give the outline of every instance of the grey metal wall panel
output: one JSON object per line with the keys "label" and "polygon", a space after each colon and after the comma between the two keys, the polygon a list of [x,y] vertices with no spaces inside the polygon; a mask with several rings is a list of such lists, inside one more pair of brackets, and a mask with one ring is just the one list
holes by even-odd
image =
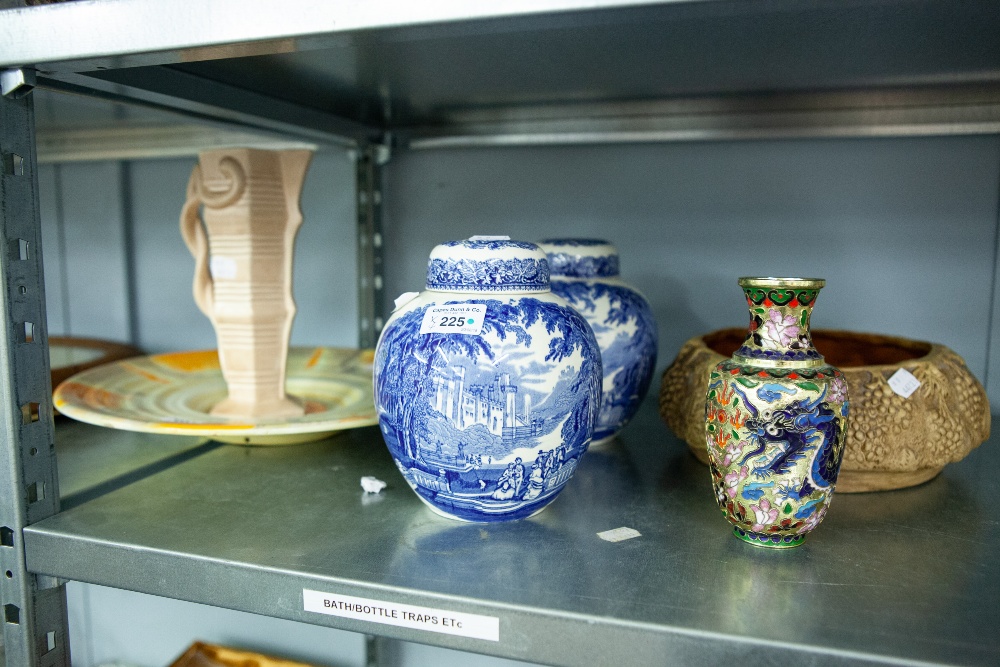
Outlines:
{"label": "grey metal wall panel", "polygon": [[[486,655],[476,655],[461,651],[396,640],[386,640],[380,643],[380,647],[378,667],[418,667],[428,665],[439,667],[530,667],[537,663],[532,663]],[[628,664],[628,660],[623,656],[622,664]]]}
{"label": "grey metal wall panel", "polygon": [[[990,305],[991,323],[989,337],[987,377],[985,381],[985,385],[988,396],[991,397],[991,405],[995,411],[1000,398],[1000,266],[995,265],[991,288],[992,300]],[[998,192],[997,237],[995,241],[995,256],[1000,263],[1000,192]]]}
{"label": "grey metal wall panel", "polygon": [[60,218],[61,214],[61,188],[58,183],[61,179],[60,167],[56,165],[43,165],[38,168],[41,231],[44,254],[44,275],[46,296],[48,331],[53,335],[59,335],[65,332],[65,311],[68,305],[65,290],[64,256]]}
{"label": "grey metal wall panel", "polygon": [[344,631],[152,596],[104,587],[72,582],[66,587],[70,613],[73,667],[95,667],[108,664],[167,665],[177,658],[195,639],[315,664],[348,667],[365,667],[364,636]]}
{"label": "grey metal wall panel", "polygon": [[60,165],[62,206],[64,211],[65,257],[65,284],[68,288],[66,313],[69,319],[63,322],[63,331],[58,333],[123,341],[129,340],[129,309],[127,296],[128,282],[120,173],[120,165],[111,161]]}
{"label": "grey metal wall panel", "polygon": [[315,154],[304,183],[301,205],[304,220],[297,237],[293,288],[298,310],[292,332],[292,343],[299,345],[327,345],[357,347],[358,334],[357,261],[353,163],[346,151],[333,150]]}
{"label": "grey metal wall panel", "polygon": [[386,175],[387,206],[385,215],[387,296],[422,288],[427,254],[436,242],[478,234],[506,234],[530,240],[552,235],[607,236],[620,247],[623,276],[649,296],[660,327],[660,367],[670,362],[685,339],[724,326],[744,326],[748,317],[735,279],[741,275],[815,275],[829,280],[814,317],[814,326],[889,333],[944,343],[962,354],[979,379],[986,376],[989,309],[982,296],[993,276],[1000,141],[997,137],[859,140],[806,140],[411,152],[397,155]]}
{"label": "grey metal wall panel", "polygon": [[48,324],[50,335],[77,335],[127,341],[129,337],[125,235],[118,163],[109,162],[66,165],[46,165],[39,168],[42,241],[46,252],[45,273]]}
{"label": "grey metal wall panel", "polygon": [[134,162],[132,170],[134,260],[136,269],[135,287],[138,311],[137,344],[146,351],[157,352],[214,347],[215,341],[211,324],[196,307],[192,294],[194,263],[180,235],[178,221],[185,196],[187,182],[194,159]]}

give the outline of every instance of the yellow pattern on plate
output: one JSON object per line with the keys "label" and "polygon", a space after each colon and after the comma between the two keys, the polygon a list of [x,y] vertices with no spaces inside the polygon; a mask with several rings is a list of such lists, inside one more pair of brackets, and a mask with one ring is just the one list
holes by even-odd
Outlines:
{"label": "yellow pattern on plate", "polygon": [[162,354],[152,356],[149,359],[157,364],[183,372],[196,372],[213,369],[219,369],[220,365],[217,350],[205,350],[201,351],[192,351]]}
{"label": "yellow pattern on plate", "polygon": [[292,444],[322,439],[337,431],[376,424],[377,418],[373,402],[371,351],[322,347],[318,348],[291,348],[288,354],[286,392],[307,404],[306,414],[292,419],[261,419],[250,425],[243,420],[228,422],[208,413],[227,394],[215,350],[155,355],[111,363],[79,373],[60,385],[55,391],[54,402],[61,413],[80,421],[113,428],[145,432],[201,436],[224,442],[240,444],[275,445]]}

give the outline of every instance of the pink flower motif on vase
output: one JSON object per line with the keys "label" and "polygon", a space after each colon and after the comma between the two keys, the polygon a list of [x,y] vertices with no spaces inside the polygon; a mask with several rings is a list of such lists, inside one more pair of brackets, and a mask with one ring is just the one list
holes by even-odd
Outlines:
{"label": "pink flower motif on vase", "polygon": [[806,519],[803,525],[796,531],[800,534],[806,533],[814,529],[823,519],[828,509],[828,505],[824,505],[820,507],[808,517]]}
{"label": "pink flower motif on vase", "polygon": [[773,524],[776,520],[778,515],[778,510],[772,506],[769,500],[765,497],[760,500],[759,504],[755,505],[750,505],[750,509],[754,512],[756,520],[752,530],[758,532],[765,530],[766,526]]}
{"label": "pink flower motif on vase", "polygon": [[827,397],[827,401],[833,403],[844,403],[847,399],[847,384],[844,378],[838,377],[833,380],[830,385]]}
{"label": "pink flower motif on vase", "polygon": [[801,330],[794,314],[783,315],[779,310],[773,309],[768,311],[768,318],[764,323],[763,328],[759,330],[761,338],[761,346],[768,349],[778,349],[787,348],[798,336]]}
{"label": "pink flower motif on vase", "polygon": [[731,472],[725,476],[725,480],[726,492],[730,499],[734,499],[737,494],[737,487],[741,481],[747,477],[749,473],[749,470],[747,466],[742,466],[740,470]]}
{"label": "pink flower motif on vase", "polygon": [[742,441],[736,440],[728,444],[725,450],[725,456],[723,460],[723,466],[728,467],[732,462],[735,459],[742,454]]}

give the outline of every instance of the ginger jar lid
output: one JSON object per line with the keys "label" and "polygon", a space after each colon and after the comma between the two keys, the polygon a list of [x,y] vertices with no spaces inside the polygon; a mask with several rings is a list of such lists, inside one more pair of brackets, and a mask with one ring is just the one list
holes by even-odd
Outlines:
{"label": "ginger jar lid", "polygon": [[443,243],[434,248],[429,258],[426,286],[427,290],[462,292],[516,292],[525,293],[550,291],[550,274],[549,265],[544,252],[534,243],[512,240],[507,236],[473,236],[468,239]]}
{"label": "ginger jar lid", "polygon": [[539,245],[546,252],[552,276],[579,278],[609,278],[619,276],[619,255],[614,245],[603,239],[588,239],[567,238],[563,239],[548,239],[541,241]]}

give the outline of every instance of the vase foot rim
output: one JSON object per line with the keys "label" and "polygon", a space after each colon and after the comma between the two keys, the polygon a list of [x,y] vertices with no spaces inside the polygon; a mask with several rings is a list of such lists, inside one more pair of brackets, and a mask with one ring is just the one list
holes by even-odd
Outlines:
{"label": "vase foot rim", "polygon": [[747,543],[761,548],[782,549],[793,548],[801,545],[805,541],[806,535],[771,535],[758,533],[742,529],[734,526],[733,533],[736,538]]}

